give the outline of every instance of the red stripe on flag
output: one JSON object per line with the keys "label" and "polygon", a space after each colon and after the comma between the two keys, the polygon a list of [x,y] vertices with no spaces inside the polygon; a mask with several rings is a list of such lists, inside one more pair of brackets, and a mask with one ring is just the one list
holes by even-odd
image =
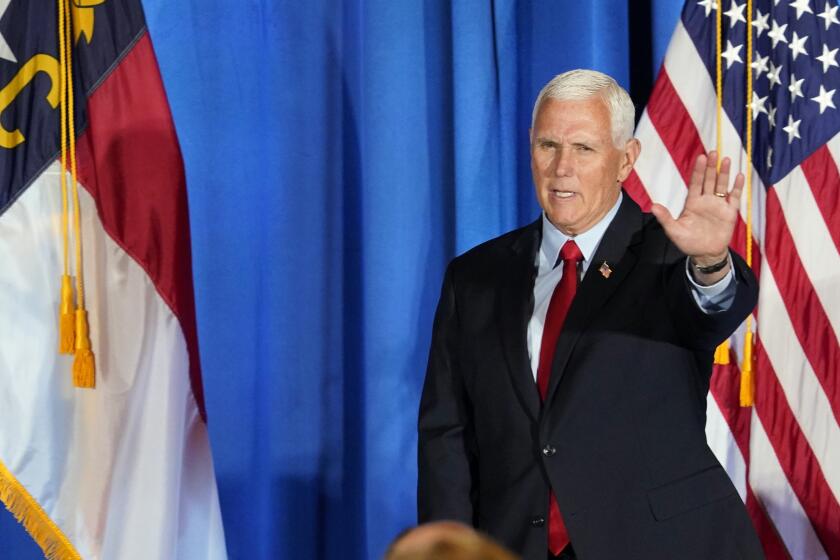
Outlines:
{"label": "red stripe on flag", "polygon": [[840,250],[840,173],[827,145],[823,145],[801,163],[801,168],[811,188],[814,198],[821,213],[836,247]]}
{"label": "red stripe on flag", "polygon": [[765,214],[766,218],[765,253],[798,340],[831,404],[835,419],[840,419],[840,382],[837,378],[837,373],[840,369],[840,350],[837,336],[830,323],[799,258],[796,246],[790,233],[775,188],[767,190]]}
{"label": "red stripe on flag", "polygon": [[710,390],[719,409],[728,426],[744,460],[746,467],[747,510],[761,542],[768,560],[788,560],[790,556],[774,525],[757,499],[749,483],[751,417],[753,409],[740,406],[739,400],[740,388],[740,371],[737,365],[737,356],[730,350],[730,365],[716,365],[710,382]]}
{"label": "red stripe on flag", "polygon": [[630,174],[623,184],[624,189],[633,200],[639,205],[643,212],[649,212],[652,204],[652,202],[640,179],[633,169]]}
{"label": "red stripe on flag", "polygon": [[[705,148],[694,122],[681,100],[668,75],[663,66],[656,82],[647,109],[648,115],[654,128],[657,132],[684,180],[686,188],[689,183],[694,163],[698,155],[705,153]],[[742,256],[746,256],[746,227],[740,215],[739,215],[731,247]],[[758,278],[761,266],[761,253],[755,238],[753,238],[752,257],[752,269]]]}
{"label": "red stripe on flag", "polygon": [[670,154],[675,165],[684,179],[685,185],[689,184],[692,169],[697,156],[706,152],[701,138],[691,117],[685,108],[667,73],[663,67],[655,83],[647,109],[650,120]]}
{"label": "red stripe on flag", "polygon": [[840,534],[836,530],[840,525],[840,508],[825,478],[820,465],[793,414],[768,357],[759,340],[756,344],[756,397],[755,404],[756,410],[790,486],[798,498],[828,556],[832,558],[840,558]]}
{"label": "red stripe on flag", "polygon": [[104,229],[147,273],[161,297],[179,320],[189,352],[191,387],[202,417],[206,419],[200,371],[192,274],[189,221],[183,164],[175,131],[150,39],[145,33],[88,99],[88,127],[78,142],[79,178],[94,198]]}

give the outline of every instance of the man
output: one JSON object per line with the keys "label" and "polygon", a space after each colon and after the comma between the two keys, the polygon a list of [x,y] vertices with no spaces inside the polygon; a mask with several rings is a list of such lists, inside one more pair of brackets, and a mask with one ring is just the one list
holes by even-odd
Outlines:
{"label": "man", "polygon": [[697,157],[683,214],[674,220],[663,206],[653,205],[653,216],[646,214],[620,189],[640,153],[640,143],[632,138],[634,111],[629,95],[606,74],[578,69],[557,76],[544,87],[535,104],[530,138],[533,181],[543,215],[535,223],[484,243],[449,263],[436,316],[428,368],[420,407],[418,507],[420,521],[452,519],[475,525],[529,560],[560,557],[588,560],[639,559],[762,559],[761,548],[739,496],[705,441],[705,409],[714,349],[740,324],[758,300],[756,280],[744,262],[727,248],[735,226],[744,179],[739,173],[729,191],[730,160],[724,159],[716,173],[717,153]]}
{"label": "man", "polygon": [[469,527],[460,523],[443,521],[421,525],[397,537],[386,552],[384,560],[516,560],[515,556],[488,538]]}

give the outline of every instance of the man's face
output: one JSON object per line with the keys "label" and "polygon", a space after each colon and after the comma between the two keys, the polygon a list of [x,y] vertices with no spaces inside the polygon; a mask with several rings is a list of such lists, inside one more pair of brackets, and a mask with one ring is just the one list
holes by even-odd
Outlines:
{"label": "man's face", "polygon": [[623,149],[615,148],[612,138],[609,112],[605,103],[597,95],[583,100],[565,100],[545,99],[541,105],[531,135],[531,169],[538,201],[551,223],[566,235],[576,235],[590,229],[614,206],[620,191],[620,184],[629,174],[639,152],[639,142],[631,139]]}

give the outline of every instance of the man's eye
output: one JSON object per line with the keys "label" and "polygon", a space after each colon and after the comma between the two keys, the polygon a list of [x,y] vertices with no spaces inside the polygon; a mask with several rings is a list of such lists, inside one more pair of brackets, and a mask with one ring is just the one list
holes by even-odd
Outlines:
{"label": "man's eye", "polygon": [[577,150],[582,151],[592,151],[592,150],[589,146],[582,144],[576,144],[575,146]]}

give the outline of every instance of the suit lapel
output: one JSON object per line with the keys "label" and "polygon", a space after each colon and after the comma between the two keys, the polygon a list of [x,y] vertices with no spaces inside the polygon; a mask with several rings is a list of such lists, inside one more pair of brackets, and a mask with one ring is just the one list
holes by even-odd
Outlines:
{"label": "suit lapel", "polygon": [[[547,395],[546,403],[550,403],[563,376],[571,354],[581,334],[634,267],[638,258],[631,248],[640,241],[643,215],[634,201],[625,193],[622,203],[617,214],[605,233],[579,287],[565,320],[555,351]],[[602,274],[599,269],[605,261],[612,271],[607,275]]]}
{"label": "suit lapel", "polygon": [[541,237],[541,219],[525,228],[522,234],[510,246],[513,261],[506,271],[497,296],[498,323],[504,351],[513,385],[525,409],[534,421],[538,419],[540,408],[539,394],[533,376],[527,351],[527,327],[533,310],[533,288],[536,271],[535,260]]}

